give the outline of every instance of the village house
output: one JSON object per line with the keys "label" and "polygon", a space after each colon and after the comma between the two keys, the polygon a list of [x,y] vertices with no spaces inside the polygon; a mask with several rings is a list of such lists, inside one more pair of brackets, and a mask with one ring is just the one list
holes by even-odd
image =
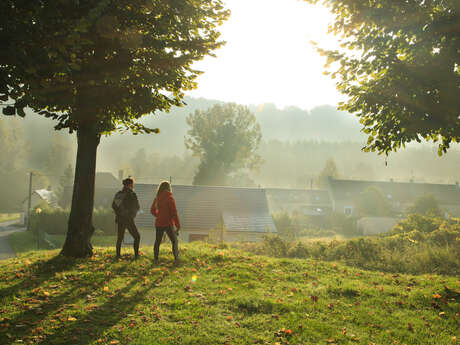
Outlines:
{"label": "village house", "polygon": [[347,180],[337,179],[330,177],[328,181],[329,186],[329,191],[332,202],[332,207],[335,212],[343,213],[347,215],[360,216],[356,207],[356,201],[360,194],[371,187],[378,189],[384,196],[394,211],[400,214],[404,214],[411,205],[420,197],[427,195],[432,195],[438,202],[441,209],[447,213],[445,215],[460,216],[460,188],[458,184],[436,184],[411,182],[375,181]]}
{"label": "village house", "polygon": [[[49,188],[47,189],[42,189],[34,190],[31,194],[30,206],[32,210],[33,209],[40,205],[44,203],[52,207],[58,207],[58,198],[55,192]],[[20,220],[22,224],[27,224],[27,218],[29,206],[29,198],[27,197],[23,202],[23,212]]]}
{"label": "village house", "polygon": [[332,212],[332,206],[328,191],[326,190],[304,189],[267,188],[266,191],[270,212],[274,213],[281,212],[287,212],[291,214],[296,214],[308,216],[322,216]]}
{"label": "village house", "polygon": [[[211,186],[173,185],[173,192],[182,226],[181,240],[188,242],[206,239],[213,236],[226,242],[237,241],[256,241],[261,239],[264,234],[277,232],[272,218],[269,212],[265,190],[256,188],[217,187]],[[156,193],[157,185],[143,184],[136,184],[135,189],[141,205],[141,210],[136,219],[137,226],[142,229],[154,229],[154,219],[150,213],[150,208]]]}
{"label": "village house", "polygon": [[[228,242],[235,241],[259,241],[266,233],[278,233],[269,211],[265,189],[255,188],[221,187],[211,186],[173,185],[173,193],[181,222],[182,228],[180,235],[181,241],[188,242],[199,240],[205,240],[211,237]],[[152,244],[154,239],[154,218],[150,213],[150,208],[156,193],[158,185],[135,183],[135,191],[138,197],[141,208],[136,218],[136,223],[139,229],[143,244]],[[111,208],[111,204],[114,194],[121,189],[121,183],[118,187],[104,188],[95,188],[95,207]]]}

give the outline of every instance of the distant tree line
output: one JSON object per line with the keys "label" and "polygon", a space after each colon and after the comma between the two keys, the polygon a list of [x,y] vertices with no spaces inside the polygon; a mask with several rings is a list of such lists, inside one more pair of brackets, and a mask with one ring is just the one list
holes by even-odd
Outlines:
{"label": "distant tree line", "polygon": [[[251,187],[258,186],[274,186],[290,188],[325,188],[326,176],[366,180],[383,180],[408,181],[412,179],[419,182],[452,183],[460,180],[457,167],[460,156],[460,152],[454,149],[440,159],[437,155],[436,149],[428,146],[415,148],[408,148],[389,157],[386,165],[383,157],[361,152],[362,144],[357,141],[282,140],[267,138],[262,125],[261,128],[262,139],[256,152],[260,159],[260,164],[258,170],[237,169],[227,176],[226,185]],[[64,186],[73,183],[72,165],[76,148],[74,137],[54,132],[50,121],[31,114],[24,119],[0,118],[0,177],[3,181],[0,193],[0,212],[19,211],[28,191],[28,172],[34,171],[34,189],[50,187],[59,194]],[[188,107],[183,107],[180,114],[170,115],[160,121],[162,130],[158,136],[135,136],[117,135],[106,141],[102,137],[101,152],[98,157],[98,170],[116,172],[121,168],[127,174],[137,177],[138,183],[152,183],[171,176],[175,184],[192,184],[199,169],[200,158],[192,156],[193,152],[185,148],[184,142],[185,130],[181,140],[181,150],[175,147],[176,136],[168,132],[168,126],[162,127],[168,121],[178,121]],[[207,105],[220,103],[200,99],[190,109],[196,109],[197,104]],[[255,111],[248,107],[250,113]]]}
{"label": "distant tree line", "polygon": [[0,181],[0,212],[17,212],[22,210],[22,203],[28,198],[29,180],[30,173],[33,173],[32,186],[33,190],[47,188],[54,190],[60,199],[65,185],[73,182],[69,174],[73,175],[73,172],[69,172],[69,167],[74,158],[74,145],[71,138],[55,132],[49,135],[45,127],[37,126],[33,120],[14,119],[0,118]]}

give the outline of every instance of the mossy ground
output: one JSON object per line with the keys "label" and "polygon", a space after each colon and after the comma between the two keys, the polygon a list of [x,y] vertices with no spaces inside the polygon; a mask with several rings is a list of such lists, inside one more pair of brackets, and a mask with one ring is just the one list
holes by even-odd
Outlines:
{"label": "mossy ground", "polygon": [[43,344],[412,344],[456,344],[460,328],[459,281],[454,277],[427,275],[413,276],[366,271],[331,262],[320,262],[307,259],[279,259],[249,254],[243,251],[201,243],[194,243],[181,246],[182,262],[178,267],[173,266],[171,254],[167,245],[163,245],[160,263],[154,265],[151,247],[144,247],[140,260],[133,261],[130,247],[120,261],[114,260],[114,248],[97,248],[94,257],[86,259],[71,259],[57,256],[58,251],[31,252],[0,263],[0,344],[38,343]]}

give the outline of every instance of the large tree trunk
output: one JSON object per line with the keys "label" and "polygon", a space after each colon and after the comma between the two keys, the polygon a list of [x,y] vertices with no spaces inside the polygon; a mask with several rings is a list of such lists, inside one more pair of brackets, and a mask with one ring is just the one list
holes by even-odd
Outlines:
{"label": "large tree trunk", "polygon": [[78,145],[72,201],[71,210],[68,223],[68,229],[65,242],[61,252],[62,255],[74,257],[87,257],[93,254],[91,242],[91,238],[94,232],[92,220],[94,201],[95,181],[96,159],[97,148],[100,141],[100,135],[90,126],[80,125],[77,134],[77,139]]}

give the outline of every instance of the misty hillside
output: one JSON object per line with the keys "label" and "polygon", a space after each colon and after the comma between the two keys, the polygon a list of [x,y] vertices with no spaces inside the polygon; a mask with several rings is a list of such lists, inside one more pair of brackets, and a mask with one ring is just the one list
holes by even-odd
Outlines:
{"label": "misty hillside", "polygon": [[[294,107],[279,109],[273,104],[264,104],[258,106],[252,105],[248,107],[254,112],[261,127],[264,143],[271,140],[288,141],[299,141],[308,140],[334,142],[350,141],[362,143],[365,137],[360,131],[358,120],[352,115],[337,111],[333,106],[327,105],[314,108],[309,111]],[[116,170],[130,159],[123,159],[130,156],[140,149],[144,149],[149,152],[154,152],[181,156],[185,153],[184,138],[188,129],[186,122],[186,117],[196,110],[204,110],[222,102],[216,100],[200,99],[186,97],[184,107],[176,107],[169,113],[152,114],[144,118],[142,122],[149,127],[160,129],[160,134],[134,136],[129,133],[118,133],[102,138],[98,153],[98,170]],[[71,154],[75,153],[76,148],[74,138],[63,131],[57,132],[53,130],[54,121],[29,113],[25,119],[19,119],[19,123],[24,125],[24,136],[30,139],[33,144],[29,145],[30,153],[30,166],[39,169],[44,168],[44,159],[42,154],[51,144],[52,138],[58,136],[73,147]]]}
{"label": "misty hillside", "polygon": [[[261,127],[264,141],[274,139],[284,141],[310,140],[333,141],[363,141],[364,136],[360,131],[360,127],[356,118],[346,113],[337,111],[333,106],[326,105],[314,108],[310,112],[296,107],[289,107],[281,110],[271,103],[257,106],[253,105],[248,107],[254,112]],[[147,126],[160,129],[160,135],[130,137],[129,146],[136,148],[143,147],[150,150],[161,151],[162,147],[167,147],[168,153],[182,154],[185,150],[184,143],[184,137],[188,129],[186,122],[187,115],[196,110],[205,110],[220,102],[215,100],[209,100],[201,98],[197,99],[187,97],[185,101],[187,105],[180,108],[175,108],[169,113],[160,113],[146,117],[142,122]],[[130,150],[125,140],[125,135],[116,134],[110,137],[110,143],[106,143],[106,139],[102,141],[101,149],[108,153]]]}

